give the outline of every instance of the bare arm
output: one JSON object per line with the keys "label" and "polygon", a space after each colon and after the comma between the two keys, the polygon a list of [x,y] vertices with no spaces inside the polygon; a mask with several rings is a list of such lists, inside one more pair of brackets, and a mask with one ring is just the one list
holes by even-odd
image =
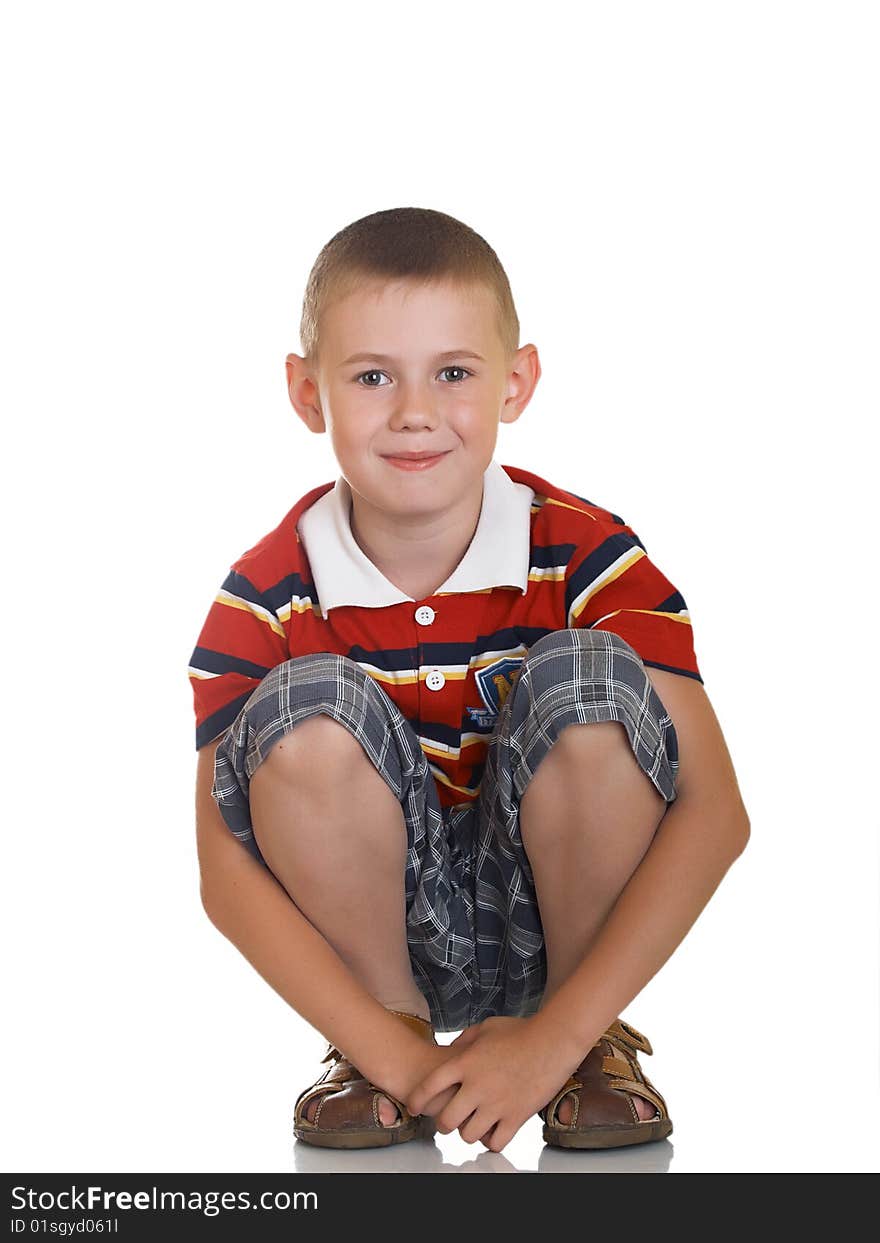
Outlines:
{"label": "bare arm", "polygon": [[434,1062],[427,1055],[431,1048],[397,1019],[361,985],[322,934],[301,912],[273,874],[253,858],[227,827],[211,793],[217,740],[199,750],[196,789],[196,821],[202,904],[212,923],[231,941],[258,972],[297,1013],[349,1056],[366,1077],[400,1098]]}
{"label": "bare arm", "polygon": [[586,1051],[652,978],[684,938],[749,839],[749,819],[721,727],[704,686],[680,675],[650,667],[645,670],[675,723],[680,753],[680,768],[676,783],[677,798],[670,804],[643,859],[620,894],[616,904],[583,961],[553,997],[546,1000],[539,1014],[552,1025],[568,1023],[568,1031]]}
{"label": "bare arm", "polygon": [[736,811],[680,795],[668,808],[646,854],[628,882],[584,959],[559,989],[542,1004],[538,1017],[552,1039],[573,1042],[573,1050],[587,1051],[664,964],[688,932],[749,838],[748,822]]}

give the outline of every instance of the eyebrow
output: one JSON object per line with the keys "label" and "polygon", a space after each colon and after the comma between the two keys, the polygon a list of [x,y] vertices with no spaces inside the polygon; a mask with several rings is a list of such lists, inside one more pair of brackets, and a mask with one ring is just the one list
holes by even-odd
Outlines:
{"label": "eyebrow", "polygon": [[[350,356],[340,366],[347,366],[355,362],[368,361],[376,361],[390,363],[397,361],[391,356],[378,353],[362,352]],[[485,361],[484,357],[473,351],[465,349],[447,351],[436,355],[434,359],[439,360],[450,358],[470,358]]]}

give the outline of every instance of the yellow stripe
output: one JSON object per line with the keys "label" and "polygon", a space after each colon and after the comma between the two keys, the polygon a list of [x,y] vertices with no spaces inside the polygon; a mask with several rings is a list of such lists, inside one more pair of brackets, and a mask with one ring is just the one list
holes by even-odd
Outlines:
{"label": "yellow stripe", "polygon": [[478,790],[476,792],[466,787],[457,786],[448,778],[444,772],[435,765],[429,765],[429,768],[436,778],[443,786],[456,792],[464,794],[470,797],[476,797]]}
{"label": "yellow stripe", "polygon": [[[559,582],[565,578],[566,567],[552,567],[546,568],[530,567],[527,582]],[[497,587],[469,590],[465,593],[459,592],[436,592],[435,595],[440,597],[453,596],[464,594],[470,595],[479,594],[490,595]],[[519,590],[516,584],[498,585],[512,589]]]}
{"label": "yellow stripe", "polygon": [[470,667],[473,670],[479,670],[491,666],[504,659],[524,659],[526,655],[526,650],[522,644],[516,648],[501,651],[496,654],[487,656],[482,659],[473,662]]}
{"label": "yellow stripe", "polygon": [[277,615],[281,621],[289,620],[293,613],[300,615],[304,613],[316,611],[316,603],[309,597],[300,598],[298,597],[293,599],[286,605],[277,611]]}
{"label": "yellow stripe", "polygon": [[455,670],[447,672],[447,667],[440,665],[425,667],[414,673],[398,673],[382,671],[375,671],[371,669],[364,669],[374,680],[382,684],[391,685],[412,685],[427,677],[432,670],[439,669],[444,675],[446,681],[462,681],[466,680],[469,670]]}
{"label": "yellow stripe", "polygon": [[216,602],[231,608],[246,612],[262,623],[267,625],[272,631],[282,637],[286,637],[283,627],[274,615],[270,616],[263,610],[258,610],[248,602],[238,597],[234,597],[230,595],[218,594]]}
{"label": "yellow stripe", "polygon": [[[618,609],[608,614],[601,619],[604,622],[611,618],[616,616],[621,613],[640,613],[665,618],[688,625],[692,625],[692,620],[689,616],[671,612],[667,612],[659,610],[639,609],[628,609]],[[579,610],[575,616],[579,616],[582,610]]]}
{"label": "yellow stripe", "polygon": [[470,595],[475,594],[490,594],[494,589],[494,587],[483,589],[475,589],[469,590],[465,593],[459,592],[435,592],[434,595],[444,597],[452,595],[466,594]]}
{"label": "yellow stripe", "polygon": [[426,755],[442,760],[447,759],[458,760],[460,756],[460,749],[441,749],[436,744],[432,744],[420,738],[420,744],[423,751]]}
{"label": "yellow stripe", "polygon": [[584,515],[589,517],[594,521],[598,520],[596,516],[588,511],[574,505],[549,497],[545,501],[546,504],[570,510]]}
{"label": "yellow stripe", "polygon": [[627,612],[636,613],[647,613],[655,616],[664,617],[674,621],[688,625],[692,625],[691,617],[677,613],[656,610],[636,609],[628,609]]}
{"label": "yellow stripe", "polygon": [[[571,614],[572,618],[578,618],[592,598],[618,579],[647,554],[640,548],[635,548],[632,553],[621,562],[613,572],[606,572],[590,589],[586,589],[584,594],[577,604],[572,606]],[[652,610],[640,610],[649,612]]]}
{"label": "yellow stripe", "polygon": [[365,669],[364,672],[368,673],[373,680],[381,684],[394,686],[397,685],[410,685],[418,682],[418,674],[391,674]]}

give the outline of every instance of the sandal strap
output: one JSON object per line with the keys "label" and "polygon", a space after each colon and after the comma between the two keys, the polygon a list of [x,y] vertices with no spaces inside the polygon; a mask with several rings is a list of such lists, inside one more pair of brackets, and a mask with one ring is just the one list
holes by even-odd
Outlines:
{"label": "sandal strap", "polygon": [[[623,1024],[618,1021],[604,1035],[615,1054],[603,1056],[602,1063],[603,1072],[612,1078],[607,1087],[621,1089],[631,1094],[641,1095],[658,1109],[662,1117],[668,1117],[668,1110],[664,1099],[641,1069],[634,1044],[637,1038],[639,1052],[652,1052],[650,1044],[645,1037],[629,1024]],[[626,1051],[623,1058],[615,1055],[621,1052],[621,1045]],[[632,1063],[626,1053],[633,1057]]]}
{"label": "sandal strap", "polygon": [[631,1025],[617,1018],[609,1027],[604,1034],[604,1038],[623,1045],[634,1053],[643,1052],[649,1055],[653,1054],[652,1046],[646,1037]]}
{"label": "sandal strap", "polygon": [[607,1086],[613,1089],[620,1089],[629,1094],[639,1095],[646,1099],[657,1108],[662,1118],[668,1118],[668,1111],[663,1097],[649,1084],[636,1079],[626,1078],[612,1079]]}
{"label": "sandal strap", "polygon": [[603,1071],[610,1076],[628,1079],[633,1077],[631,1064],[627,1061],[613,1056],[603,1056],[602,1067]]}
{"label": "sandal strap", "polygon": [[555,1112],[556,1108],[568,1092],[582,1088],[583,1084],[572,1076],[554,1096],[542,1109],[538,1111],[538,1116],[546,1123],[552,1118],[554,1123],[558,1123]]}
{"label": "sandal strap", "polygon": [[[637,1053],[653,1054],[653,1050],[648,1038],[629,1023],[616,1019],[593,1046],[593,1050],[605,1040],[613,1052],[602,1057],[602,1070],[608,1077],[607,1087],[642,1096],[657,1108],[662,1118],[669,1118],[665,1100],[643,1073],[638,1062]],[[537,1114],[546,1124],[558,1124],[556,1109],[566,1095],[572,1092],[579,1093],[585,1084],[576,1077],[576,1071]],[[577,1124],[577,1108],[576,1104],[573,1125]]]}
{"label": "sandal strap", "polygon": [[[312,1085],[303,1091],[297,1098],[294,1109],[295,1117],[298,1122],[305,1120],[305,1111],[310,1102],[316,1098],[321,1098],[343,1090],[345,1084],[323,1081]],[[317,1125],[317,1118],[310,1120]],[[320,1105],[317,1112],[320,1113]]]}

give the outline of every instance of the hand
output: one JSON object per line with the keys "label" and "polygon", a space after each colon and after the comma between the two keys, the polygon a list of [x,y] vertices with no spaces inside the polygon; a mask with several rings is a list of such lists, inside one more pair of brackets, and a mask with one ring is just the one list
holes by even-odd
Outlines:
{"label": "hand", "polygon": [[403,1100],[412,1115],[424,1113],[434,1117],[439,1132],[445,1134],[457,1129],[466,1143],[481,1142],[491,1151],[500,1152],[524,1123],[553,1097],[582,1059],[583,1053],[561,1043],[552,1030],[534,1016],[527,1018],[492,1017],[467,1029],[445,1049],[446,1055]]}
{"label": "hand", "polygon": [[[452,1058],[458,1056],[458,1051],[455,1047],[456,1041],[449,1045],[438,1045],[423,1049],[420,1053],[419,1066],[414,1075],[409,1073],[407,1086],[394,1094],[406,1104],[413,1089],[425,1082],[428,1077],[442,1067]],[[433,1117],[447,1105],[457,1093],[457,1087],[451,1087],[446,1090],[435,1094],[431,1100],[426,1102],[431,1108],[424,1108],[419,1111]]]}

